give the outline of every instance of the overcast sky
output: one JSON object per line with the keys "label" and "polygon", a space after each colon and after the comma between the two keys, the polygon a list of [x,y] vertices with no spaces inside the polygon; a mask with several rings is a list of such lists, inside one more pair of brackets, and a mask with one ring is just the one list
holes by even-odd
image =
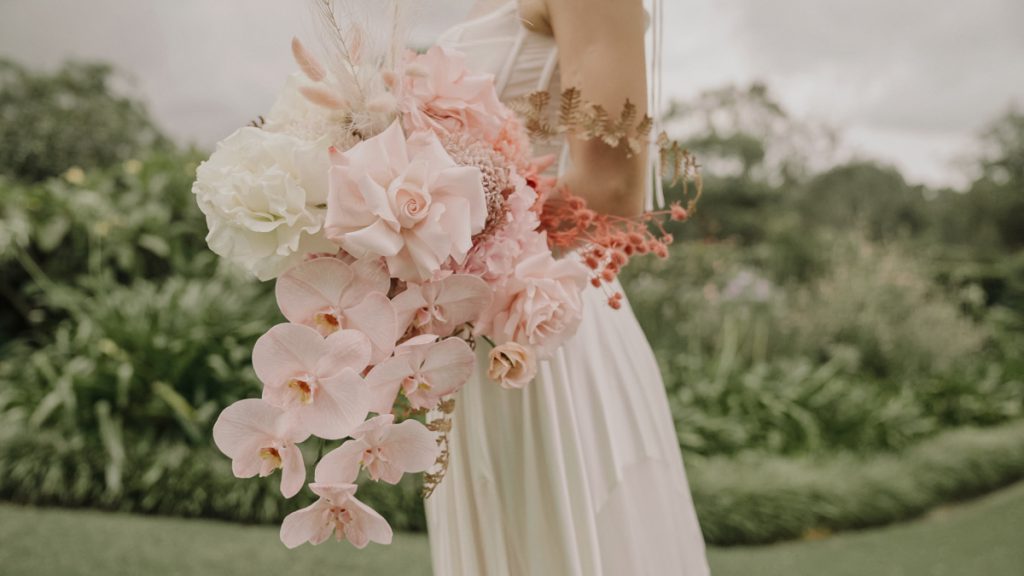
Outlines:
{"label": "overcast sky", "polygon": [[[981,126],[1014,103],[1024,109],[1024,0],[665,0],[666,84],[668,96],[684,97],[727,84],[764,80],[793,115],[841,127],[848,149],[896,163],[913,182],[962,184],[963,175],[953,158],[969,151],[973,136]],[[112,61],[136,79],[135,89],[145,96],[159,121],[175,136],[207,147],[267,109],[292,66],[288,42],[310,29],[300,0],[0,0],[0,54],[35,67],[53,67],[69,57]],[[424,0],[419,37],[428,38],[464,16],[472,0]]]}

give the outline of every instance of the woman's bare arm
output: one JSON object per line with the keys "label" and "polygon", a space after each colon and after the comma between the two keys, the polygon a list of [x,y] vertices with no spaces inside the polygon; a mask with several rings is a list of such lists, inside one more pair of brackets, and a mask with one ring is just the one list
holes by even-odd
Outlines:
{"label": "woman's bare arm", "polygon": [[[647,113],[647,96],[644,34],[646,26],[646,17],[641,0],[546,0],[544,20],[535,27],[549,27],[557,43],[563,88],[574,87],[580,89],[583,100],[602,105],[614,118],[621,111],[627,99],[637,106],[639,116]],[[573,166],[563,178],[572,191],[586,199],[590,207],[599,212],[628,216],[642,212],[647,165],[647,152],[630,156],[625,147],[613,148],[597,139],[585,140],[570,138],[570,150]],[[536,5],[544,0],[525,0],[525,4]]]}

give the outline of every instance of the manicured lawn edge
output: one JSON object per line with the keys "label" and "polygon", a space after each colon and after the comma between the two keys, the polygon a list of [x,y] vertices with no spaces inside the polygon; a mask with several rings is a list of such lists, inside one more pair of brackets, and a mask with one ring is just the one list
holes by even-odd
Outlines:
{"label": "manicured lawn edge", "polygon": [[913,518],[938,505],[983,494],[1024,478],[1024,420],[988,429],[965,428],[948,431],[922,442],[898,454],[863,457],[845,456],[782,458],[755,454],[732,458],[688,458],[687,465],[693,496],[707,542],[716,545],[760,544],[842,530],[872,527]]}

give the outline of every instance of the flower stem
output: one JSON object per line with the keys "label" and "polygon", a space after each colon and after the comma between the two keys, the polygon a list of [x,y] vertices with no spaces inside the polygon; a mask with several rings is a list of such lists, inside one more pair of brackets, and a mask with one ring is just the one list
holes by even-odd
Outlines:
{"label": "flower stem", "polygon": [[319,444],[317,457],[315,461],[314,466],[320,462],[324,454],[325,442],[326,441],[322,438],[319,439]]}

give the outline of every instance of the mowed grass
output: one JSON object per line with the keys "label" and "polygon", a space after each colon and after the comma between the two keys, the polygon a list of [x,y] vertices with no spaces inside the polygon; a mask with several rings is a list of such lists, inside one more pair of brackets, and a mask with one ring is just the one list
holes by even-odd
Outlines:
{"label": "mowed grass", "polygon": [[[401,574],[410,576],[430,574],[428,543],[424,535],[398,534],[392,547],[373,546],[358,552],[348,545],[330,543],[288,551],[279,542],[274,527],[241,525],[212,521],[148,517],[80,510],[44,509],[0,505],[0,573],[9,576],[101,575],[189,575],[248,576]],[[1024,482],[988,497],[937,511],[918,521],[865,532],[843,534],[821,540],[789,543],[764,547],[712,549],[710,555],[714,576],[975,576],[1021,576],[1024,572]]]}

